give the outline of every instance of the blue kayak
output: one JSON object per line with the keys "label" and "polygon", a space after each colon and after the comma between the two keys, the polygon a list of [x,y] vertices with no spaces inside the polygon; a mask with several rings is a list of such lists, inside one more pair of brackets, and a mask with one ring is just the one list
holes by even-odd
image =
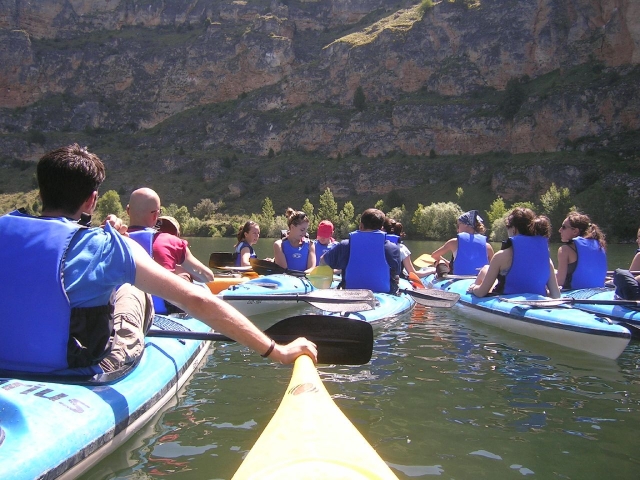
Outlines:
{"label": "blue kayak", "polygon": [[277,299],[277,295],[290,295],[310,293],[315,289],[307,278],[294,276],[286,274],[273,274],[259,277],[237,285],[233,285],[226,289],[221,291],[218,295],[246,316],[253,316],[291,308],[306,306],[305,302],[298,302],[287,300],[258,300],[234,299],[234,297],[257,296],[267,295]]}
{"label": "blue kayak", "polygon": [[[396,295],[384,293],[373,293],[376,300],[376,307],[372,310],[347,313],[342,313],[322,312],[327,315],[339,315],[344,317],[362,320],[372,323],[375,323],[387,320],[391,320],[403,314],[410,312],[415,306],[415,301],[410,295],[403,293]],[[401,279],[400,284],[401,289],[414,290],[408,281]]]}
{"label": "blue kayak", "polygon": [[625,326],[629,328],[635,336],[640,335],[640,302],[630,301],[625,304],[623,300],[615,300],[615,288],[601,287],[603,288],[593,288],[573,290],[562,292],[562,297],[579,300],[587,300],[590,302],[596,302],[600,301],[609,302],[616,301],[620,303],[616,304],[590,303],[582,303],[578,302],[572,303],[572,307],[607,317],[614,322]]}
{"label": "blue kayak", "polygon": [[[468,294],[467,290],[475,279],[437,279],[434,274],[423,278],[424,285],[460,294],[460,298],[456,306],[466,315],[481,322],[523,335],[543,340],[604,357],[614,359],[620,355],[631,339],[631,334],[628,329],[611,321],[604,317],[575,308],[562,305],[539,308],[535,305],[536,301],[546,301],[551,299],[535,294],[489,296],[481,298]],[[532,304],[525,303],[532,300]]]}
{"label": "blue kayak", "polygon": [[[23,379],[0,377],[0,470],[3,478],[14,480],[44,478],[76,478],[118,447],[146,423],[175,396],[207,353],[209,342],[168,338],[147,338],[145,351],[139,362],[126,376],[105,383],[103,379],[82,377],[70,382],[70,376],[55,382],[43,377]],[[173,318],[165,320],[165,329],[177,330],[184,329],[201,332],[211,331],[208,326],[194,319]]]}

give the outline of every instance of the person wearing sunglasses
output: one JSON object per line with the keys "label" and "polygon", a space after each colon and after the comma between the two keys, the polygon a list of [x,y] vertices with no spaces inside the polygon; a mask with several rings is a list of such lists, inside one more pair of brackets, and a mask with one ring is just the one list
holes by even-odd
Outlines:
{"label": "person wearing sunglasses", "polygon": [[274,242],[274,260],[279,266],[290,270],[305,271],[312,269],[316,266],[316,261],[315,244],[309,240],[308,231],[310,221],[306,213],[302,211],[296,211],[292,208],[288,208],[285,215],[287,219],[288,231],[287,236]]}
{"label": "person wearing sunglasses", "polygon": [[558,250],[558,261],[556,277],[558,283],[564,290],[603,287],[605,282],[607,268],[606,245],[605,235],[596,224],[591,222],[590,216],[572,210],[563,221],[559,231],[563,245]]}

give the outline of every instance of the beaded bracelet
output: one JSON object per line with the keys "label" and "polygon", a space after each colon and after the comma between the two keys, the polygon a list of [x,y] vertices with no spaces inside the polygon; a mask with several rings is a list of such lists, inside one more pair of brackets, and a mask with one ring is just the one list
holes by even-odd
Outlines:
{"label": "beaded bracelet", "polygon": [[264,358],[266,358],[271,354],[275,347],[275,342],[272,338],[271,341],[271,343],[268,349],[265,353],[261,355]]}

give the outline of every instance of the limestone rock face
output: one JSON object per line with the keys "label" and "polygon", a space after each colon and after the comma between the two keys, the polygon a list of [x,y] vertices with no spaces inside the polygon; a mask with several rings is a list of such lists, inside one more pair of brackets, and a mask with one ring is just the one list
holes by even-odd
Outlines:
{"label": "limestone rock face", "polygon": [[[142,2],[127,0],[40,0],[31,2],[0,0],[0,145],[8,158],[35,159],[42,148],[18,135],[35,130],[45,132],[103,131],[133,133],[164,125],[158,147],[185,145],[197,150],[223,144],[248,156],[265,157],[271,151],[317,152],[331,159],[357,152],[364,160],[394,153],[410,155],[554,152],[570,149],[580,141],[584,148],[600,148],[617,136],[640,130],[640,1],[629,0],[442,0],[429,7],[409,0],[325,0],[253,2],[246,1],[176,0],[169,2]],[[389,192],[398,187],[390,172],[369,173],[364,166],[331,183],[332,190]],[[511,189],[530,188],[508,182],[496,174],[491,188],[507,197]],[[360,87],[365,96],[365,108],[354,109],[354,94]],[[533,170],[522,175],[542,181],[550,173]],[[513,81],[522,85],[516,100],[509,102]],[[228,186],[232,195],[240,195],[244,189],[235,184]]]}

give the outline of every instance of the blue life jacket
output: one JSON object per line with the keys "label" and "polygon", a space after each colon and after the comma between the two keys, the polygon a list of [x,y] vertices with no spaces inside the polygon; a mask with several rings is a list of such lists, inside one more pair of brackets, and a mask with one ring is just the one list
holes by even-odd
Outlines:
{"label": "blue life jacket", "polygon": [[331,242],[327,245],[322,244],[316,240],[314,240],[315,247],[316,261],[316,266],[318,266],[322,255],[334,247],[337,243],[338,242]]}
{"label": "blue life jacket", "polygon": [[457,234],[458,244],[457,253],[452,263],[453,267],[451,272],[459,275],[478,275],[479,269],[489,263],[486,245],[486,236],[479,234],[471,234],[465,232]]}
{"label": "blue life jacket", "polygon": [[[0,218],[0,237],[2,241],[0,252],[0,282],[3,290],[0,296],[1,325],[0,344],[0,369],[19,372],[50,373],[75,367],[73,355],[80,353],[82,367],[97,363],[98,358],[92,358],[76,337],[84,332],[73,326],[71,306],[65,290],[62,275],[65,255],[74,236],[82,227],[75,222],[62,218],[34,217],[15,211]],[[89,326],[95,332],[107,332],[96,349],[101,353],[109,351],[109,335],[113,320],[108,311],[112,307],[108,306],[73,309],[81,318],[83,311],[102,309],[106,314],[93,317],[98,325]]]}
{"label": "blue life jacket", "polygon": [[235,261],[235,266],[241,266],[241,263],[242,259],[240,254],[242,250],[243,249],[248,247],[250,251],[250,258],[257,258],[253,248],[252,247],[248,242],[244,241],[241,241],[235,249],[234,253]]}
{"label": "blue life jacket", "polygon": [[287,268],[291,270],[303,271],[307,269],[310,241],[304,237],[300,246],[298,247],[293,247],[287,238],[282,240],[282,250],[287,262]]}
{"label": "blue life jacket", "polygon": [[399,244],[400,242],[400,236],[393,234],[388,234],[387,232],[386,237],[386,239],[395,244]]}
{"label": "blue life jacket", "polygon": [[573,242],[576,247],[577,259],[577,266],[571,277],[571,289],[591,288],[604,286],[607,269],[607,262],[606,253],[597,240],[578,237],[573,239]]}
{"label": "blue life jacket", "polygon": [[357,231],[349,233],[349,259],[344,274],[344,280],[346,288],[353,289],[368,289],[375,292],[388,293],[391,289],[391,278],[390,267],[386,259],[385,250],[386,234],[381,231]]}
{"label": "blue life jacket", "polygon": [[511,268],[505,277],[504,294],[515,294],[530,293],[543,295],[547,294],[546,287],[550,273],[548,238],[541,236],[535,236],[518,235],[509,238],[512,242],[513,258]]}
{"label": "blue life jacket", "polygon": [[[153,259],[153,242],[157,233],[157,230],[148,227],[140,230],[129,232],[129,238],[135,241],[142,246]],[[152,297],[155,313],[162,314],[168,314],[168,309],[163,298],[152,295]]]}

